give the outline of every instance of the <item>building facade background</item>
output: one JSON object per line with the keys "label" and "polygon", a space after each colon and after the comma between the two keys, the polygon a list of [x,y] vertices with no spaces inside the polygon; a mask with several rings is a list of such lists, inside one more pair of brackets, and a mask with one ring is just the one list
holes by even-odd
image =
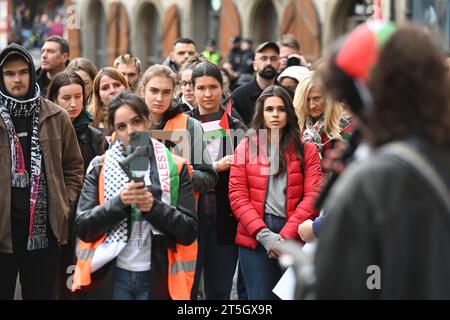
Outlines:
{"label": "building facade background", "polygon": [[[125,0],[54,0],[44,1],[22,0],[11,0],[12,3],[29,3],[35,10],[61,5],[65,10],[65,23],[67,35],[71,46],[71,57],[83,56],[90,59],[100,67],[111,65],[115,57],[126,52],[130,52],[140,57],[145,66],[162,62],[171,50],[173,42],[181,36],[195,40],[199,52],[203,51],[205,41],[209,38],[215,39],[222,54],[226,54],[230,48],[229,38],[233,35],[240,35],[253,40],[254,46],[263,41],[276,41],[284,34],[293,34],[301,44],[303,53],[311,62],[320,57],[327,46],[342,35],[370,17],[374,9],[375,0]],[[424,23],[443,33],[447,43],[450,35],[450,6],[447,0],[383,0],[381,10],[384,18],[400,22],[410,19]]]}

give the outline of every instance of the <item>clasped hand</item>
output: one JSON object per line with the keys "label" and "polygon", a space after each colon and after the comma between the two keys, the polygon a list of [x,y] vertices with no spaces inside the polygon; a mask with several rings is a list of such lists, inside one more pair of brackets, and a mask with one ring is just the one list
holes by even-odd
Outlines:
{"label": "clasped hand", "polygon": [[145,187],[143,182],[133,182],[133,181],[126,184],[120,194],[120,197],[125,206],[135,205],[137,209],[143,213],[148,212],[151,210],[153,203],[153,197],[151,193]]}

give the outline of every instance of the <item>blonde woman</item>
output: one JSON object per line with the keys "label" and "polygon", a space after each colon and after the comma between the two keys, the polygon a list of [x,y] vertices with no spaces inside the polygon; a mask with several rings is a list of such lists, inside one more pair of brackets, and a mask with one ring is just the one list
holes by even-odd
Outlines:
{"label": "blonde woman", "polygon": [[129,89],[128,83],[123,74],[114,68],[106,67],[99,70],[94,80],[93,85],[92,100],[89,106],[88,111],[94,116],[94,120],[91,125],[96,128],[100,129],[101,131],[105,131],[105,134],[108,135],[108,111],[107,107],[112,98],[118,94]]}
{"label": "blonde woman", "polygon": [[331,147],[331,141],[336,140],[342,140],[346,132],[350,129],[351,123],[350,119],[345,115],[342,103],[336,101],[326,94],[315,72],[311,72],[305,76],[296,88],[295,94],[293,102],[298,121],[303,142],[310,141],[315,143],[322,154]]}

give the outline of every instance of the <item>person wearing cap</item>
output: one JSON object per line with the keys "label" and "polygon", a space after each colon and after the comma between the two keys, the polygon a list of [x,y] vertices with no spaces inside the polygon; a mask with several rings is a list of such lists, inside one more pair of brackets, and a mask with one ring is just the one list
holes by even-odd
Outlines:
{"label": "person wearing cap", "polygon": [[332,188],[324,204],[328,215],[321,227],[319,243],[315,259],[316,279],[316,298],[324,299],[450,299],[450,206],[448,202],[450,182],[450,86],[448,73],[438,41],[426,30],[419,26],[407,24],[400,26],[376,20],[361,25],[333,50],[322,72],[325,88],[338,99],[345,99],[357,118],[363,137],[373,148],[371,155],[365,159],[349,165]]}
{"label": "person wearing cap", "polygon": [[294,93],[297,87],[297,86],[306,75],[310,73],[310,71],[308,68],[300,66],[292,66],[287,68],[279,75],[277,79],[278,83],[279,84],[287,89],[290,93],[293,98]]}
{"label": "person wearing cap", "polygon": [[253,67],[256,73],[255,78],[249,83],[240,87],[234,91],[231,97],[234,109],[238,112],[243,119],[246,125],[249,126],[254,114],[256,100],[263,90],[269,86],[274,84],[279,66],[280,62],[279,57],[280,50],[277,44],[273,42],[264,42],[255,49],[255,58],[253,62]]}
{"label": "person wearing cap", "polygon": [[39,69],[37,69],[37,82],[40,88],[42,96],[46,96],[48,86],[53,76],[60,72],[62,72],[70,62],[69,60],[70,52],[70,47],[69,42],[65,39],[59,36],[50,36],[45,42],[41,50],[41,65]]}
{"label": "person wearing cap", "polygon": [[40,96],[40,90],[37,84],[34,64],[30,54],[21,46],[12,43],[0,53],[0,164],[0,178],[2,185],[0,200],[0,264],[0,300],[14,298],[15,287],[18,272],[21,282],[23,299],[53,299],[60,247],[68,242],[68,222],[74,211],[74,205],[81,190],[83,179],[83,160],[69,115],[60,107]]}

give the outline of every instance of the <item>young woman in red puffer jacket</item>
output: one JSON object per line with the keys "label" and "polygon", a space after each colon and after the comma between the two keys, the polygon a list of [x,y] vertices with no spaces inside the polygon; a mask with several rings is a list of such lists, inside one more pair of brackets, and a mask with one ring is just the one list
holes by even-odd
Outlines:
{"label": "young woman in red puffer jacket", "polygon": [[277,260],[279,253],[278,244],[286,239],[296,240],[300,241],[297,231],[298,225],[305,220],[316,217],[318,213],[314,206],[314,202],[320,191],[323,176],[317,148],[314,144],[309,142],[302,144],[297,120],[290,96],[286,90],[279,86],[270,86],[263,91],[256,103],[255,112],[248,137],[239,144],[235,152],[234,161],[230,172],[229,195],[232,210],[239,222],[236,239],[239,249],[240,264],[249,299],[277,299],[272,290],[282,275],[282,271]]}

